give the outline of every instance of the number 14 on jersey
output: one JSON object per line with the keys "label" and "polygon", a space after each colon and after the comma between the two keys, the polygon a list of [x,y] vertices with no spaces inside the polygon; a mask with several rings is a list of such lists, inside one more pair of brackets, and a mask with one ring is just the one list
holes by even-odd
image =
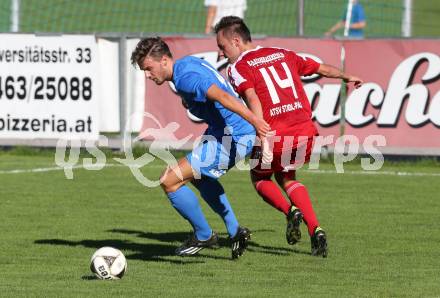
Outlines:
{"label": "number 14 on jersey", "polygon": [[269,92],[273,104],[277,104],[281,102],[277,92],[274,84],[267,70],[268,68],[276,82],[279,87],[284,89],[289,87],[293,89],[292,90],[295,100],[299,99],[297,93],[291,73],[285,61],[281,63],[286,75],[286,79],[281,79],[274,67],[275,66],[270,66],[267,68],[263,67],[259,69],[263,77]]}

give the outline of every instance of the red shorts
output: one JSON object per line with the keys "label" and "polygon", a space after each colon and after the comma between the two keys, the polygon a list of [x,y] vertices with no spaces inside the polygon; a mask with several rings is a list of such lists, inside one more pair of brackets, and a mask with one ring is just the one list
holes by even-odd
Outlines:
{"label": "red shorts", "polygon": [[[275,141],[273,145],[274,147],[273,152],[281,152],[287,149],[283,147],[296,148],[296,144],[300,138],[302,139],[307,138],[311,138],[316,135],[318,135],[318,132],[315,125],[314,125],[313,121],[309,120],[301,123],[298,123],[292,126],[285,127],[281,124],[275,125],[274,123],[273,128],[276,132],[276,137]],[[293,138],[290,145],[286,144],[287,138]]]}
{"label": "red shorts", "polygon": [[[310,137],[302,139],[299,143],[289,149],[285,149],[284,151],[274,151],[272,161],[268,163],[263,163],[263,154],[261,146],[256,146],[254,147],[250,158],[255,160],[251,162],[252,171],[259,174],[270,174],[276,172],[285,172],[299,168],[310,161],[310,157],[311,157],[314,139],[314,136],[310,136]],[[257,164],[254,168],[255,161],[257,161]]]}

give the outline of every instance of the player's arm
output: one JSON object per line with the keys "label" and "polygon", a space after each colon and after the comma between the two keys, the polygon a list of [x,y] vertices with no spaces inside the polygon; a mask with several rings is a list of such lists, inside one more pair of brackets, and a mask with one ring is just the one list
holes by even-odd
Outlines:
{"label": "player's arm", "polygon": [[355,76],[350,75],[345,73],[339,69],[331,65],[325,64],[321,64],[316,72],[317,73],[325,77],[332,78],[338,78],[342,79],[346,82],[353,82],[356,89],[357,88],[361,87],[363,80]]}
{"label": "player's arm", "polygon": [[208,7],[207,5],[207,12],[205,26],[205,34],[207,34],[211,33],[212,29],[213,22],[217,11],[217,6],[213,5],[209,5]]}
{"label": "player's arm", "polygon": [[270,130],[270,126],[264,121],[262,117],[259,117],[241,103],[234,97],[217,86],[214,83],[207,91],[206,95],[209,100],[216,101],[229,110],[238,114],[254,126],[259,136],[265,136]]}
{"label": "player's arm", "polygon": [[[243,96],[250,110],[259,118],[264,119],[263,110],[261,105],[261,101],[256,93],[254,88],[248,88],[243,92]],[[257,135],[260,137],[263,156],[263,161],[266,163],[270,163],[273,159],[273,153],[271,145],[268,138],[275,135],[275,131],[270,131],[265,136]]]}
{"label": "player's arm", "polygon": [[[235,66],[234,70],[228,73],[228,78],[231,84],[237,92],[245,101],[250,110],[257,116],[264,120],[263,112],[260,99],[256,93],[254,88],[252,75],[247,67],[242,67],[244,65],[240,64]],[[241,82],[240,86],[236,86],[236,82]]]}
{"label": "player's arm", "polygon": [[256,93],[254,88],[249,88],[244,91],[244,99],[246,102],[250,110],[258,117],[262,119],[264,119],[263,112],[260,100],[257,94]]}
{"label": "player's arm", "polygon": [[341,28],[343,28],[345,24],[345,22],[341,20],[342,21],[339,21],[333,26],[325,33],[325,36],[330,36],[335,32]]}
{"label": "player's arm", "polygon": [[366,21],[361,21],[354,23],[350,24],[350,29],[362,29],[366,27]]}

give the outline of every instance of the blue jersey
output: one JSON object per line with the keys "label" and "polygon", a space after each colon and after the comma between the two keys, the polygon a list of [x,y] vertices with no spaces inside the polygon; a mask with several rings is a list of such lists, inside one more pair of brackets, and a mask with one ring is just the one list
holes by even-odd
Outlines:
{"label": "blue jersey", "polygon": [[230,86],[226,81],[207,61],[191,56],[187,56],[175,61],[173,68],[173,82],[177,91],[187,105],[190,112],[199,118],[203,119],[208,125],[208,129],[205,133],[220,139],[225,133],[225,127],[228,127],[233,138],[236,142],[242,135],[255,135],[255,131],[252,125],[237,114],[227,109],[216,101],[207,100],[206,95],[207,91],[213,84],[235,97],[238,101],[242,101],[236,97]]}
{"label": "blue jersey", "polygon": [[[352,11],[351,18],[350,22],[351,24],[365,21],[365,15],[364,10],[361,4],[356,2],[353,6]],[[362,38],[364,35],[364,30],[362,29],[349,29],[348,36],[353,37]],[[346,20],[347,10],[345,10],[342,20],[344,21]]]}

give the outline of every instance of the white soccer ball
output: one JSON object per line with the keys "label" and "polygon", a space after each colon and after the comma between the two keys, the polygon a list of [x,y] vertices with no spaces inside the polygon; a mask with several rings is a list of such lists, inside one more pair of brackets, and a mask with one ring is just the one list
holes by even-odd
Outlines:
{"label": "white soccer ball", "polygon": [[113,279],[118,279],[122,278],[125,273],[127,269],[127,265],[126,258],[120,250],[110,247],[102,247],[95,252],[92,257],[90,267],[91,271],[100,279],[110,280]]}

